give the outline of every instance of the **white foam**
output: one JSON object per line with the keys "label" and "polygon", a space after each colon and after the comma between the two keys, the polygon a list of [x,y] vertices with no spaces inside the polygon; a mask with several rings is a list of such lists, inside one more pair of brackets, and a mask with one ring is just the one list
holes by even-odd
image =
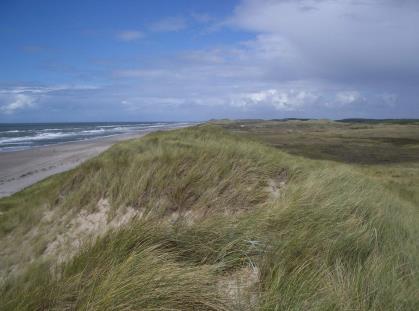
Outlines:
{"label": "white foam", "polygon": [[[189,123],[174,123],[160,122],[158,123],[136,123],[107,125],[93,124],[87,124],[83,127],[76,125],[73,127],[65,125],[61,128],[54,127],[46,128],[39,127],[31,128],[16,129],[0,132],[0,151],[5,151],[21,149],[26,149],[35,146],[48,145],[67,142],[93,139],[103,137],[107,137],[132,132],[143,132],[152,129],[164,128],[169,126],[176,127],[182,127]],[[21,133],[19,137],[10,137],[12,133]]]}

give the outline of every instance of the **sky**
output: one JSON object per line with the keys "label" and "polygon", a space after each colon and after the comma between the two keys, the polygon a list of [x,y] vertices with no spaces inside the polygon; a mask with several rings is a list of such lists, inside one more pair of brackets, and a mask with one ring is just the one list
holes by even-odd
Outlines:
{"label": "sky", "polygon": [[419,0],[174,0],[132,1],[88,0],[58,1],[0,0],[0,122],[147,121],[201,121],[216,118],[242,119],[247,118],[324,118],[331,119],[354,118],[419,118]]}

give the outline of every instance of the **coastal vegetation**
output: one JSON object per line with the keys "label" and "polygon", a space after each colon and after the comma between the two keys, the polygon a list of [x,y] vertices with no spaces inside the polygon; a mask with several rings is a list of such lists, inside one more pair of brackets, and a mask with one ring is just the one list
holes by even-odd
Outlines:
{"label": "coastal vegetation", "polygon": [[118,143],[105,152],[72,170],[51,177],[9,197],[0,199],[0,309],[5,310],[419,310],[419,304],[419,146],[419,125],[415,123],[385,123],[313,121],[230,121],[226,120],[170,131],[152,133],[142,138]]}

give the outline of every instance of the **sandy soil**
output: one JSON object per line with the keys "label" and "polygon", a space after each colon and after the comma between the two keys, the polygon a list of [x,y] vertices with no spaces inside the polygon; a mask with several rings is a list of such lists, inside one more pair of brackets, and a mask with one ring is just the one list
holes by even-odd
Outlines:
{"label": "sandy soil", "polygon": [[20,151],[0,153],[0,197],[5,197],[21,190],[51,175],[65,171],[75,167],[84,161],[99,154],[107,149],[116,142],[124,140],[143,136],[148,133],[140,133],[136,134],[127,134],[81,142],[75,142],[43,147]]}

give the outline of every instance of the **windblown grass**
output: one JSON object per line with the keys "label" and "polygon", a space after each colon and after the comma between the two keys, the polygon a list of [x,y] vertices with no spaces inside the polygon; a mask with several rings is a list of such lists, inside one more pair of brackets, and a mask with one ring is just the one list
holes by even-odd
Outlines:
{"label": "windblown grass", "polygon": [[372,183],[369,179],[344,169],[338,171],[325,169],[311,174],[303,182],[289,187],[283,204],[284,208],[283,212],[273,212],[268,221],[272,229],[277,228],[279,235],[272,255],[267,256],[267,262],[262,265],[262,285],[267,283],[265,309],[312,309],[321,310],[328,309],[351,310],[415,310],[418,306],[417,287],[419,283],[417,272],[419,268],[417,259],[418,249],[411,237],[418,234],[417,227],[418,213],[414,206],[386,193],[384,188]]}
{"label": "windblown grass", "polygon": [[[0,305],[5,310],[291,310],[417,310],[419,306],[419,253],[417,241],[419,237],[419,217],[415,198],[392,188],[389,180],[376,176],[370,170],[328,161],[316,161],[290,155],[252,140],[228,133],[217,127],[205,125],[171,132],[151,134],[142,139],[116,145],[100,156],[71,171],[51,178],[9,198],[0,200],[2,237],[0,241],[8,256],[8,262],[3,261],[1,269],[6,269],[19,261],[18,269],[2,282]],[[86,238],[79,252],[57,266],[53,258],[44,256],[45,248],[68,225],[71,218],[82,210],[94,212],[98,201],[107,198],[112,208],[107,216],[109,221],[124,208],[131,207],[140,213],[128,224],[103,234],[97,239]],[[28,247],[27,257],[20,258],[22,248],[10,248],[11,242],[30,240],[38,247]],[[44,222],[45,211],[54,210],[52,222]],[[269,185],[277,183],[279,195],[272,195]],[[285,173],[285,185],[277,181]]]}

